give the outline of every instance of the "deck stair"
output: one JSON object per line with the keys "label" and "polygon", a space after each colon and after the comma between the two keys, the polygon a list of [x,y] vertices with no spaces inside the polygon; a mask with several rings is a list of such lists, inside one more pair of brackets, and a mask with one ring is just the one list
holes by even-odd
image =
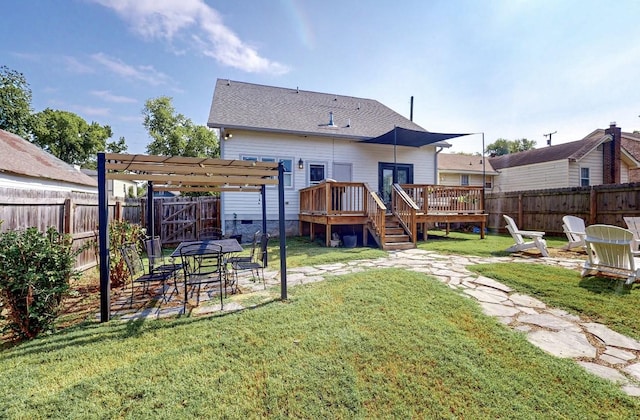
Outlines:
{"label": "deck stair", "polygon": [[415,248],[415,244],[411,241],[410,237],[406,233],[404,229],[400,224],[396,216],[392,214],[387,214],[385,222],[385,240],[383,244],[381,244],[382,249],[387,250],[402,250]]}

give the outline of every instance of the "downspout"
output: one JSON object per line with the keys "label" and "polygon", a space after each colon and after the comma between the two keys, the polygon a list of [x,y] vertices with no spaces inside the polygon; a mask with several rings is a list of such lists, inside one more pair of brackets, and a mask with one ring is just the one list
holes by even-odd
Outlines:
{"label": "downspout", "polygon": [[436,152],[434,158],[434,184],[438,185],[439,183],[438,170],[438,154],[444,150],[444,147],[436,147]]}

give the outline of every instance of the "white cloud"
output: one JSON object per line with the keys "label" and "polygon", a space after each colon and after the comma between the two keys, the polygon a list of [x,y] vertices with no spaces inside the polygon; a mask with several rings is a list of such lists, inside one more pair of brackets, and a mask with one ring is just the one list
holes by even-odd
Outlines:
{"label": "white cloud", "polygon": [[105,117],[110,115],[110,108],[97,107],[74,105],[73,108],[77,113],[85,115],[91,117]]}
{"label": "white cloud", "polygon": [[66,69],[70,72],[78,74],[90,74],[95,73],[95,70],[89,65],[80,61],[74,57],[68,56],[63,56],[62,58],[66,66]]}
{"label": "white cloud", "polygon": [[92,0],[95,2],[116,12],[121,18],[129,23],[134,31],[147,39],[163,39],[172,43],[183,42],[182,48],[173,48],[177,50],[192,49],[191,43],[195,41],[199,52],[206,56],[214,58],[222,64],[249,72],[279,74],[287,73],[289,69],[286,65],[261,57],[257,50],[240,39],[232,30],[225,26],[219,13],[201,0]]}
{"label": "white cloud", "polygon": [[91,94],[100,98],[107,102],[122,103],[136,103],[137,101],[136,99],[124,96],[114,95],[110,91],[102,90],[100,91],[90,91]]}
{"label": "white cloud", "polygon": [[155,86],[165,84],[169,82],[170,78],[165,74],[156,70],[151,66],[137,66],[135,67],[125,63],[121,60],[109,56],[103,53],[96,53],[91,56],[92,59],[110,71],[125,78],[142,81]]}

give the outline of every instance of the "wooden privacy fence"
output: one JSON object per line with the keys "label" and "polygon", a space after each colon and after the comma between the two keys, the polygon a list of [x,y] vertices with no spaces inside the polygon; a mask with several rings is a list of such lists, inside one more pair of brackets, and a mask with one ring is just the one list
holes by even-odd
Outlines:
{"label": "wooden privacy fence", "polygon": [[[98,199],[97,194],[86,193],[13,189],[9,188],[0,188],[0,220],[4,220],[0,227],[0,231],[19,230],[34,227],[43,232],[52,227],[63,233],[71,235],[74,249],[81,247],[97,239],[98,223]],[[75,268],[85,270],[97,265],[97,258],[94,246],[90,246],[77,257]],[[109,219],[120,218],[126,211],[127,205],[120,201],[109,201]]]}
{"label": "wooden privacy fence", "polygon": [[513,217],[520,229],[542,231],[552,234],[562,235],[562,217],[566,215],[573,215],[583,218],[587,225],[598,223],[626,227],[623,217],[628,216],[640,216],[640,183],[629,183],[625,184],[612,184],[583,187],[512,192],[485,194],[485,210],[489,214],[488,227],[493,230],[504,231],[505,224],[503,214]]}
{"label": "wooden privacy fence", "polygon": [[[220,201],[219,196],[181,197],[154,197],[154,217],[155,235],[160,237],[163,244],[176,244],[182,241],[198,239],[199,233],[203,228],[221,227],[220,210]],[[147,227],[147,201],[144,197],[140,202],[140,222],[143,226]]]}

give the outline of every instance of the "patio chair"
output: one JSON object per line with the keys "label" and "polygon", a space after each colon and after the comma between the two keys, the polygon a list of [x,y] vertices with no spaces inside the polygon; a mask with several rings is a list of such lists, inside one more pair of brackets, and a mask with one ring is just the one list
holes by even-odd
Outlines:
{"label": "patio chair", "polygon": [[199,240],[214,240],[221,239],[223,238],[223,234],[221,228],[211,227],[209,228],[205,228],[200,230],[198,236]]}
{"label": "patio chair", "polygon": [[249,255],[243,255],[239,256],[237,255],[229,257],[226,262],[229,264],[232,264],[238,262],[251,262],[254,258],[254,257],[258,242],[261,236],[261,232],[259,230],[255,232],[253,239],[252,244]]}
{"label": "patio chair", "polygon": [[567,215],[562,218],[563,222],[563,230],[566,235],[568,239],[568,242],[564,249],[569,250],[575,248],[585,248],[585,243],[584,239],[586,235],[585,230],[585,223],[583,219],[575,216]]}
{"label": "patio chair", "polygon": [[224,273],[222,246],[213,244],[209,245],[205,248],[202,247],[201,243],[195,242],[181,247],[180,253],[184,275],[184,293],[183,312],[186,311],[189,289],[192,288],[192,295],[197,289],[197,298],[196,305],[199,305],[200,297],[201,285],[206,284],[218,284],[221,307],[223,310],[223,301],[225,292],[223,279]]}
{"label": "patio chair", "polygon": [[255,272],[255,277],[262,277],[263,285],[266,290],[266,284],[264,276],[264,268],[267,264],[267,249],[270,235],[266,233],[260,235],[260,245],[259,252],[254,252],[252,259],[249,261],[237,261],[232,263],[235,279],[235,283],[238,284],[238,271],[251,271],[252,277]]}
{"label": "patio chair", "polygon": [[[549,256],[545,240],[543,238],[546,232],[530,231],[520,230],[513,219],[506,215],[502,215],[507,223],[506,228],[509,232],[516,243],[510,247],[505,251],[510,252],[518,252],[533,248],[537,248],[544,257],[548,257]],[[525,241],[524,237],[532,240],[530,241]]]}
{"label": "patio chair", "polygon": [[632,252],[636,255],[640,254],[640,217],[623,217],[628,229],[633,233],[634,239],[631,246],[632,248]]}
{"label": "patio chair", "polygon": [[630,284],[636,281],[640,272],[638,268],[631,249],[631,245],[634,239],[633,233],[629,230],[615,226],[598,224],[586,227],[586,236],[585,240],[588,259],[583,265],[582,276],[586,276],[588,273],[593,272],[613,275],[627,277],[626,284]]}
{"label": "patio chair", "polygon": [[147,238],[143,240],[144,248],[148,258],[149,266],[150,271],[165,271],[173,272],[181,270],[182,266],[180,263],[176,263],[173,258],[164,256],[162,249],[162,245],[160,237],[156,236],[153,238]]}
{"label": "patio chair", "polygon": [[123,245],[120,249],[121,254],[132,280],[131,291],[131,298],[130,305],[133,306],[134,296],[134,289],[137,284],[144,286],[143,293],[148,293],[149,283],[157,282],[162,285],[163,300],[165,303],[169,300],[166,295],[167,281],[173,279],[174,281],[174,290],[177,291],[176,278],[176,271],[161,271],[145,270],[145,266],[139,251],[138,245],[133,243]]}

